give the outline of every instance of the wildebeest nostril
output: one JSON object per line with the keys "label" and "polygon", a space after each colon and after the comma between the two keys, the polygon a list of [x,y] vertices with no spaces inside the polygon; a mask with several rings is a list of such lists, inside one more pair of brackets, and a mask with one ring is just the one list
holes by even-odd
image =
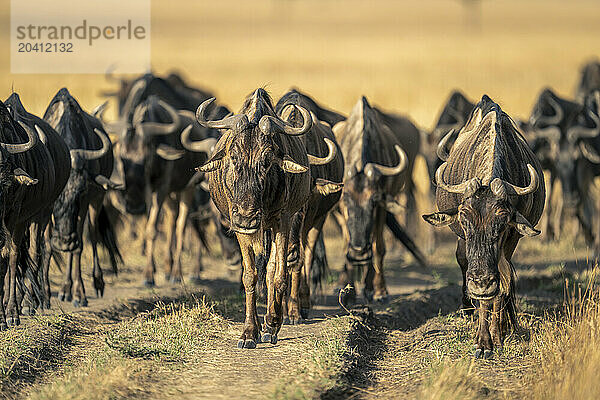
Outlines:
{"label": "wildebeest nostril", "polygon": [[481,277],[468,277],[467,288],[471,295],[471,296],[476,298],[481,297],[490,297],[496,295],[498,290],[498,280],[493,276],[485,276]]}

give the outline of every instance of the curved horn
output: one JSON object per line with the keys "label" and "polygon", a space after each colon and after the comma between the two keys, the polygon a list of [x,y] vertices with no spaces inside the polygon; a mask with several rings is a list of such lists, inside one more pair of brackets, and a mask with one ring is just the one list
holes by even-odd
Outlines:
{"label": "curved horn", "polygon": [[135,125],[136,129],[140,129],[142,133],[142,136],[155,136],[168,135],[176,131],[180,124],[180,118],[176,110],[171,106],[167,103],[162,100],[158,100],[158,104],[167,111],[172,121],[171,123],[142,122]]}
{"label": "curved horn", "polygon": [[522,196],[536,191],[539,185],[539,177],[537,172],[531,164],[527,164],[528,169],[530,177],[530,182],[528,186],[524,187],[520,187],[509,183],[499,178],[493,179],[489,186],[493,193],[501,197],[505,197],[505,195]]}
{"label": "curved horn", "polygon": [[436,151],[437,157],[443,161],[447,161],[447,160],[449,156],[450,149],[447,148],[448,143],[450,139],[455,132],[455,130],[451,129],[446,135],[442,137],[442,138],[438,144]]}
{"label": "curved horn", "polygon": [[[538,121],[542,121],[548,125],[558,125],[561,121],[563,119],[564,113],[562,109],[555,99],[553,99],[550,95],[547,100],[554,111],[554,116],[550,117],[542,115],[537,118]],[[531,121],[533,126],[535,122],[535,116],[532,116],[533,121]]]}
{"label": "curved horn", "polygon": [[113,190],[121,191],[125,189],[125,187],[124,183],[117,182],[113,181],[106,177],[102,175],[97,175],[94,179],[95,182],[106,190],[112,189]]}
{"label": "curved horn", "polygon": [[108,105],[108,101],[106,101],[101,104],[97,106],[93,109],[91,114],[92,114],[93,117],[101,119]]}
{"label": "curved horn", "polygon": [[[437,187],[450,193],[464,194],[466,190],[470,183],[470,181],[465,181],[459,184],[455,184],[451,185],[445,183],[443,179],[443,175],[448,164],[445,161],[438,169],[435,174],[435,179]],[[476,177],[472,179],[477,179]]]}
{"label": "curved horn", "polygon": [[37,143],[38,139],[38,135],[31,130],[31,129],[20,121],[18,121],[21,126],[25,131],[28,137],[28,142],[21,144],[16,144],[0,143],[1,147],[11,154],[17,154],[25,152],[29,150],[34,147]]}
{"label": "curved horn", "polygon": [[596,150],[588,143],[585,141],[580,141],[579,143],[579,147],[582,154],[586,159],[592,163],[596,164],[600,164],[600,156]]}
{"label": "curved horn", "polygon": [[40,127],[36,124],[35,127],[35,129],[41,142],[45,145],[47,144],[47,136]]}
{"label": "curved horn", "polygon": [[567,136],[569,140],[574,141],[580,138],[590,138],[598,136],[600,133],[600,121],[598,115],[594,112],[590,111],[589,114],[594,123],[594,128],[585,128],[580,126],[576,126],[572,127],[567,130]]}
{"label": "curved horn", "polygon": [[220,120],[209,121],[207,118],[207,108],[214,102],[215,98],[213,97],[203,102],[198,108],[196,112],[196,118],[199,123],[203,126],[208,128],[223,129],[231,129],[239,125],[242,126],[246,126],[248,123],[248,119],[245,114],[235,115],[230,116]]}
{"label": "curved horn", "polygon": [[397,165],[391,167],[378,164],[374,163],[369,163],[365,166],[365,170],[368,165],[372,165],[376,169],[383,175],[388,176],[396,175],[404,171],[408,165],[408,161],[407,156],[404,150],[400,146],[396,144],[394,147],[399,157],[399,161]]}
{"label": "curved horn", "polygon": [[70,150],[71,157],[74,158],[79,157],[85,160],[93,160],[98,159],[102,157],[107,154],[110,149],[111,143],[108,137],[103,132],[96,128],[95,127],[94,131],[99,138],[100,138],[102,142],[102,146],[99,150],[78,149],[74,149]]}
{"label": "curved horn", "polygon": [[334,142],[328,138],[323,138],[328,148],[328,155],[322,158],[313,155],[307,154],[309,164],[314,165],[324,165],[330,163],[335,157],[337,153],[337,149]]}
{"label": "curved horn", "polygon": [[203,152],[209,154],[211,154],[215,144],[216,144],[217,140],[216,138],[208,138],[203,140],[197,141],[190,140],[190,136],[193,126],[192,124],[189,124],[181,134],[180,139],[182,146],[186,149],[193,152]]}
{"label": "curved horn", "polygon": [[301,114],[303,118],[303,126],[297,128],[284,121],[279,118],[266,115],[261,118],[259,122],[259,127],[264,134],[271,134],[276,132],[280,133],[284,133],[291,136],[298,136],[303,135],[311,129],[313,122],[312,116],[310,115],[309,111],[302,107],[295,105],[288,105],[296,108]]}
{"label": "curved horn", "polygon": [[131,108],[137,104],[142,93],[146,87],[147,83],[144,79],[140,79],[136,82],[135,82],[130,90],[126,100],[123,106],[121,115],[123,119],[127,120],[131,111]]}

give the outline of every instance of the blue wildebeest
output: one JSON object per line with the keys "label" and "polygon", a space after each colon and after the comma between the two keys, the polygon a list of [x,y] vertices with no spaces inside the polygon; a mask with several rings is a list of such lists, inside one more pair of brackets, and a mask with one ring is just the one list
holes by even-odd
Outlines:
{"label": "blue wildebeest", "polygon": [[[550,178],[547,184],[547,192],[545,214],[542,229],[544,238],[558,240],[560,235],[561,219],[564,213],[575,216],[580,205],[582,194],[578,187],[577,172],[577,165],[584,155],[580,150],[580,144],[582,137],[592,135],[597,131],[588,129],[583,133],[581,127],[569,133],[571,126],[577,123],[578,118],[583,118],[584,126],[587,119],[592,127],[598,122],[594,120],[594,114],[581,104],[559,97],[551,89],[544,89],[538,97],[532,111],[529,123],[533,132],[530,136],[530,145],[540,162],[543,169],[549,172]],[[558,180],[561,184],[563,196],[552,203],[552,194]],[[585,219],[580,219],[585,232],[586,224]]]}
{"label": "blue wildebeest", "polygon": [[302,107],[312,113],[313,125],[303,137],[306,150],[311,154],[323,154],[322,158],[309,156],[310,169],[313,186],[318,186],[319,190],[313,191],[305,206],[292,216],[292,228],[288,256],[288,264],[291,274],[289,297],[287,305],[287,315],[293,324],[307,318],[310,307],[310,287],[308,283],[312,275],[311,270],[317,241],[321,234],[324,222],[329,212],[340,199],[342,185],[333,183],[342,181],[344,164],[342,154],[329,124],[318,119],[316,112],[325,113],[311,98],[294,90],[284,94],[274,109],[282,120],[295,126],[302,126],[304,122],[298,107]]}
{"label": "blue wildebeest", "polygon": [[103,205],[104,195],[109,188],[117,188],[121,186],[110,180],[113,164],[112,145],[99,120],[82,109],[77,101],[65,87],[54,96],[44,114],[44,118],[64,140],[70,150],[71,173],[65,188],[55,203],[53,211],[53,224],[50,244],[53,251],[68,252],[68,264],[65,275],[65,279],[59,293],[60,300],[73,301],[74,306],[86,306],[88,302],[81,274],[81,253],[83,249],[83,237],[84,225],[87,219],[90,242],[93,254],[93,284],[97,296],[103,296],[105,286],[97,250],[97,243],[101,244],[107,249],[113,271],[117,272],[117,261],[121,259],[113,229]]}
{"label": "blue wildebeest", "polygon": [[[37,146],[46,147],[53,165],[49,170],[54,178],[54,189],[48,198],[57,199],[63,190],[69,178],[71,167],[69,149],[64,141],[52,127],[44,120],[26,111],[17,93],[12,93],[5,103],[14,121],[18,122],[24,129],[34,131],[39,137],[41,142]],[[49,231],[48,227],[53,209],[54,201],[48,201],[44,209],[33,219],[29,230],[30,250],[31,257],[38,270],[38,277],[42,287],[42,298],[39,305],[43,308],[49,308],[51,294],[48,274],[49,270],[51,250],[49,246]],[[27,307],[31,315],[37,305],[35,299],[29,297]]]}
{"label": "blue wildebeest", "polygon": [[[392,213],[399,210],[397,199],[407,182],[411,181],[412,167],[418,150],[419,133],[416,127],[407,119],[393,115],[387,115],[370,105],[363,96],[354,107],[347,120],[339,123],[333,129],[344,155],[345,165],[343,196],[340,205],[341,216],[337,215],[343,228],[346,245],[346,261],[341,283],[354,286],[355,276],[354,267],[367,267],[363,293],[368,301],[375,299],[385,301],[388,295],[383,269],[383,265],[386,249],[383,234],[383,229],[386,223],[420,263],[425,264],[423,256],[396,221]],[[348,299],[355,297],[352,291]]]}
{"label": "blue wildebeest", "polygon": [[466,125],[462,128],[448,154],[443,157],[444,163],[436,170],[437,200],[439,212],[423,216],[426,221],[435,226],[449,226],[458,237],[456,257],[463,273],[463,306],[472,307],[471,299],[479,301],[479,313],[478,328],[475,340],[476,349],[475,356],[489,358],[494,348],[500,348],[509,328],[517,326],[515,296],[515,273],[511,258],[521,236],[533,236],[540,233],[534,227],[543,212],[545,192],[541,166],[511,118],[485,94],[473,111]]}
{"label": "blue wildebeest", "polygon": [[[22,245],[22,241],[31,223],[41,219],[40,215],[45,213],[49,204],[54,203],[56,191],[56,174],[54,161],[48,147],[39,143],[39,135],[45,136],[38,125],[31,129],[27,124],[16,122],[4,104],[0,102],[0,221],[1,225],[0,234],[0,281],[8,283],[0,285],[0,299],[4,299],[0,305],[0,329],[5,329],[9,325],[20,325],[20,303],[18,297],[17,281],[22,279],[27,267],[28,262],[23,260],[23,256],[28,250]],[[37,287],[36,276],[28,275],[31,285]],[[61,167],[60,161],[56,166]]]}
{"label": "blue wildebeest", "polygon": [[[257,89],[253,94],[247,97],[239,113],[221,120],[209,121],[205,111],[212,101],[208,100],[199,107],[196,114],[199,122],[206,127],[221,129],[223,133],[207,163],[199,169],[207,174],[212,199],[221,213],[225,216],[236,235],[242,253],[243,279],[246,295],[246,316],[244,328],[238,344],[239,348],[255,348],[258,341],[275,343],[283,320],[282,304],[286,289],[288,247],[292,216],[304,206],[314,190],[318,188],[312,180],[309,167],[309,160],[303,138],[299,137],[307,133],[313,125],[312,117],[306,109],[297,107],[302,116],[303,124],[299,127],[282,120],[275,113],[270,96],[262,89]],[[267,310],[262,331],[256,308],[256,284],[259,278],[254,257],[265,253],[265,231],[271,231],[272,247],[266,269],[267,297]]]}

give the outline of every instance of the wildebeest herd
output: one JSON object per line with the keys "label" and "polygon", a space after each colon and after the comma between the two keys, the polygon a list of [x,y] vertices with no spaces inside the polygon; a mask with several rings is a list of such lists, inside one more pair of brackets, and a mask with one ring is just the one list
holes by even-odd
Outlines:
{"label": "wildebeest herd", "polygon": [[[81,307],[88,304],[81,270],[81,255],[85,243],[92,245],[93,285],[97,297],[106,290],[97,245],[105,246],[114,272],[122,260],[114,227],[118,221],[130,221],[132,237],[138,235],[138,220],[145,217],[143,250],[147,259],[142,279],[146,286],[155,286],[155,249],[161,220],[165,232],[167,253],[164,268],[166,280],[174,283],[183,280],[182,255],[187,221],[196,232],[200,243],[207,247],[206,219],[215,225],[225,260],[232,265],[241,264],[241,280],[245,293],[245,324],[237,347],[254,348],[261,342],[276,343],[283,322],[297,323],[308,317],[311,301],[327,266],[322,229],[330,213],[344,240],[346,261],[339,283],[352,289],[343,291],[342,302],[352,302],[356,299],[355,282],[362,271],[364,300],[385,302],[388,296],[384,272],[385,226],[412,254],[419,264],[426,265],[425,258],[408,232],[417,225],[413,170],[418,155],[426,160],[439,211],[422,217],[433,226],[449,226],[457,238],[456,258],[463,275],[462,297],[464,311],[478,309],[475,356],[489,358],[516,322],[515,271],[511,259],[520,238],[541,233],[535,227],[546,208],[542,230],[547,240],[558,240],[561,216],[576,216],[587,243],[600,252],[599,206],[593,202],[590,187],[600,170],[600,62],[585,64],[574,99],[563,99],[547,88],[540,93],[528,121],[515,121],[485,94],[476,105],[459,92],[452,93],[432,132],[420,131],[408,118],[377,108],[362,96],[347,117],[327,109],[297,89],[290,90],[275,103],[262,87],[249,94],[238,113],[233,113],[204,90],[189,86],[177,73],[162,77],[149,73],[129,80],[106,76],[119,87],[108,95],[118,102],[118,119],[105,121],[106,102],[88,114],[66,88],[58,90],[41,119],[27,111],[16,92],[0,105],[0,188],[2,228],[0,232],[2,293],[0,330],[20,323],[19,316],[50,307],[51,290],[48,276],[51,260],[64,266],[64,281],[58,290],[59,299]],[[256,299],[265,295],[266,315],[259,320]],[[201,279],[202,257],[189,273],[191,280]],[[563,195],[555,205],[549,201],[558,181]]]}

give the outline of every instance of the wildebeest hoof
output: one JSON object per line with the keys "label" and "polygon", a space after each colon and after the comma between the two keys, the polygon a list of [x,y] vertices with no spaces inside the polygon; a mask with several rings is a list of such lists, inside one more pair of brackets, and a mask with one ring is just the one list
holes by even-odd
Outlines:
{"label": "wildebeest hoof", "polygon": [[363,295],[367,303],[372,303],[373,299],[374,291],[366,289],[363,289]]}
{"label": "wildebeest hoof", "polygon": [[305,308],[301,308],[300,311],[300,319],[304,319],[304,320],[308,319],[309,313],[309,309]]}
{"label": "wildebeest hoof", "polygon": [[485,359],[489,359],[491,358],[493,353],[492,350],[486,350],[488,349],[484,350],[483,358]]}
{"label": "wildebeest hoof", "polygon": [[190,278],[190,282],[195,285],[200,285],[202,282],[202,278],[199,276],[191,276]]}
{"label": "wildebeest hoof", "polygon": [[285,317],[283,320],[283,325],[289,325],[290,323],[290,319],[289,317]]}
{"label": "wildebeest hoof", "polygon": [[267,343],[276,344],[277,342],[277,336],[276,334],[272,334],[267,332],[263,332],[261,338],[262,343]]}
{"label": "wildebeest hoof", "polygon": [[87,299],[84,298],[84,299],[80,301],[76,299],[74,300],[73,301],[73,306],[77,308],[80,307],[84,307],[88,306],[88,302]]}
{"label": "wildebeest hoof", "polygon": [[173,284],[177,284],[182,282],[180,281],[182,281],[180,277],[176,276],[171,276],[170,281]]}
{"label": "wildebeest hoof", "polygon": [[480,348],[476,349],[474,353],[474,357],[477,359],[481,358],[483,354],[483,349],[478,349]]}
{"label": "wildebeest hoof", "polygon": [[0,322],[0,331],[4,331],[4,330],[8,329],[8,326],[6,322]]}
{"label": "wildebeest hoof", "polygon": [[65,301],[69,302],[72,301],[72,296],[71,294],[67,294],[63,292],[59,294],[59,298],[61,301]]}
{"label": "wildebeest hoof", "polygon": [[24,306],[22,309],[22,315],[30,316],[34,316],[36,313],[36,309],[33,307],[28,306]]}
{"label": "wildebeest hoof", "polygon": [[145,287],[150,288],[154,287],[155,285],[155,284],[154,280],[150,280],[146,279],[143,283]]}
{"label": "wildebeest hoof", "polygon": [[375,295],[373,298],[373,299],[376,303],[383,304],[388,304],[389,302],[389,297],[386,293],[385,295]]}
{"label": "wildebeest hoof", "polygon": [[7,320],[7,325],[10,327],[12,327],[20,325],[20,318],[17,316],[13,317],[8,317]]}
{"label": "wildebeest hoof", "polygon": [[299,325],[303,323],[304,319],[302,316],[298,316],[300,317],[292,317],[290,321],[291,324],[294,325]]}
{"label": "wildebeest hoof", "polygon": [[237,347],[241,349],[244,348],[248,349],[252,349],[256,348],[256,343],[254,340],[250,339],[244,340],[245,339],[240,339],[237,344]]}

